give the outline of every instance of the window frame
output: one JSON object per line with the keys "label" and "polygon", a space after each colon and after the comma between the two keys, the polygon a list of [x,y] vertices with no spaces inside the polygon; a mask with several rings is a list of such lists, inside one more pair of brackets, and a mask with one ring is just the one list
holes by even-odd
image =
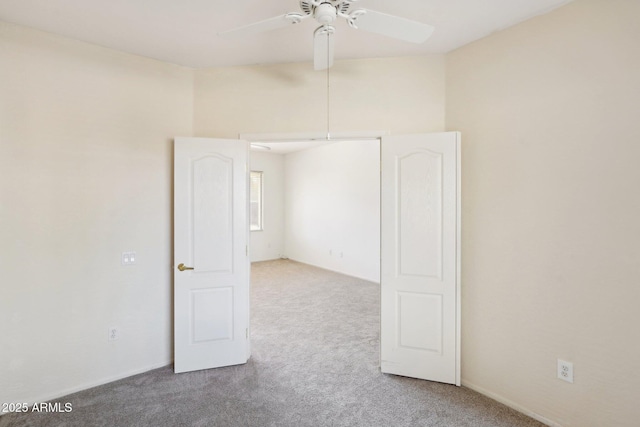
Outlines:
{"label": "window frame", "polygon": [[[259,231],[264,231],[264,171],[251,170],[249,174],[249,226],[250,232]],[[254,174],[259,174],[259,193],[257,202],[258,208],[258,220],[257,224],[254,229],[254,223],[252,218],[253,206],[252,206],[254,202],[252,197],[252,193],[254,178],[253,180]]]}

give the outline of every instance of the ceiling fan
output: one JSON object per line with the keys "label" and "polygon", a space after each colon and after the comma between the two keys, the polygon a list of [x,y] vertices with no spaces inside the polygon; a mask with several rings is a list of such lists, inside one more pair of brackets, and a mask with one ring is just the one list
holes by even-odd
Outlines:
{"label": "ceiling fan", "polygon": [[414,43],[422,43],[428,39],[434,30],[434,26],[391,15],[362,8],[352,9],[352,4],[359,0],[300,0],[301,12],[291,12],[224,32],[218,34],[224,37],[238,37],[251,35],[297,24],[308,18],[313,18],[321,25],[314,31],[314,70],[325,70],[333,65],[334,51],[334,38],[335,28],[333,24],[340,18],[344,18],[350,27]]}

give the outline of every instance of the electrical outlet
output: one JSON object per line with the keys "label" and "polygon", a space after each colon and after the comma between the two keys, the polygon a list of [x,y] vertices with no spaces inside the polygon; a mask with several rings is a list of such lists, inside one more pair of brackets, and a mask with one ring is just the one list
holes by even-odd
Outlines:
{"label": "electrical outlet", "polygon": [[108,341],[114,341],[119,339],[120,335],[118,328],[114,327],[110,327],[108,330]]}
{"label": "electrical outlet", "polygon": [[557,377],[562,380],[570,383],[574,383],[573,374],[573,363],[558,359],[557,362]]}

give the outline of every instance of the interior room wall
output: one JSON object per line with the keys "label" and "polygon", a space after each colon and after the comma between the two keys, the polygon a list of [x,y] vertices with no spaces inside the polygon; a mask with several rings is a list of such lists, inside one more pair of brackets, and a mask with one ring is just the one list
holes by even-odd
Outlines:
{"label": "interior room wall", "polygon": [[341,141],[285,155],[285,251],[288,258],[327,269],[380,283],[380,149],[379,142],[375,141]]}
{"label": "interior room wall", "polygon": [[[196,136],[237,138],[240,133],[273,133],[327,131],[327,73],[314,71],[311,63],[227,67],[195,71],[195,108],[194,129]],[[420,57],[386,58],[337,61],[330,74],[330,105],[329,126],[331,131],[386,131],[394,133],[438,132],[444,130],[444,105],[445,87],[443,54]]]}
{"label": "interior room wall", "polygon": [[[580,0],[447,54],[447,128],[462,131],[463,192],[462,237],[463,338],[462,383],[545,419],[551,424],[565,426],[636,426],[640,417],[637,388],[640,383],[640,342],[636,325],[640,324],[640,285],[640,193],[636,188],[640,180],[640,122],[637,115],[640,96],[639,2],[622,0]],[[556,359],[574,362],[574,384],[556,379]]]}
{"label": "interior room wall", "polygon": [[[177,135],[191,135],[193,110],[193,76],[191,70],[0,22],[0,243],[0,402],[28,402],[41,401],[170,363],[172,359],[172,138]],[[122,251],[136,251],[136,265],[121,266]],[[108,342],[108,328],[117,327],[119,339]]]}
{"label": "interior room wall", "polygon": [[284,155],[257,151],[250,151],[251,171],[263,171],[263,230],[251,232],[250,254],[252,262],[279,259],[284,253]]}

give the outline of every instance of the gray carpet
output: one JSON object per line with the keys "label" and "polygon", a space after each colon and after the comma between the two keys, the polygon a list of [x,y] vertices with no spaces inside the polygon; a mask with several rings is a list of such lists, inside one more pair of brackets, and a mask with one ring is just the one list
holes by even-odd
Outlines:
{"label": "gray carpet", "polygon": [[277,426],[356,426],[537,427],[541,424],[469,389],[379,373],[379,285],[290,261],[278,260],[253,264],[252,272],[252,359],[245,365],[175,375],[169,366],[74,394],[57,401],[73,403],[73,412],[60,414],[10,414],[0,417],[0,426],[254,426],[258,427]]}

